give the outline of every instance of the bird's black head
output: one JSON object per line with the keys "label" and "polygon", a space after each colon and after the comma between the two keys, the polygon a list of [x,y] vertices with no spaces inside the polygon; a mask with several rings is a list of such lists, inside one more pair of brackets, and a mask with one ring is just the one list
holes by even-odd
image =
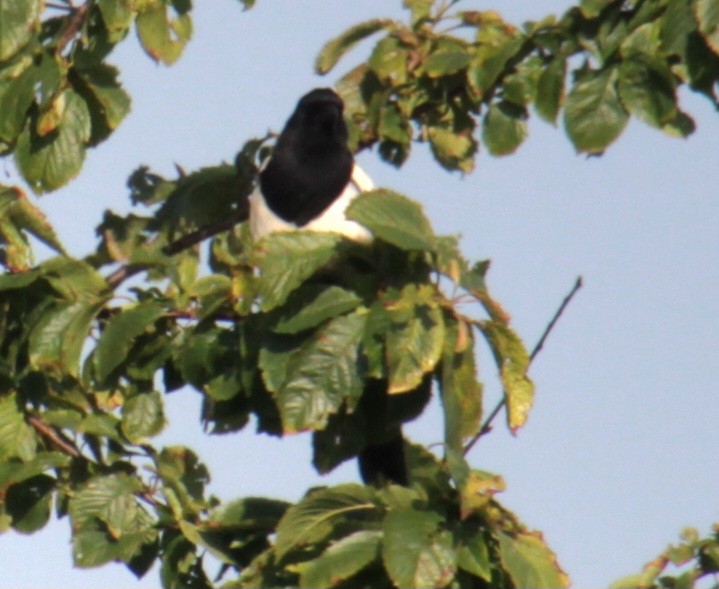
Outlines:
{"label": "bird's black head", "polygon": [[320,88],[311,91],[301,98],[278,139],[269,162],[260,175],[260,186],[264,199],[272,211],[286,221],[302,226],[316,218],[340,195],[350,181],[354,160],[347,143],[348,131],[343,116],[343,103],[341,98],[330,88]]}
{"label": "bird's black head", "polygon": [[289,139],[299,144],[303,150],[305,155],[311,156],[317,150],[321,152],[328,149],[338,149],[347,150],[348,131],[343,116],[344,105],[342,99],[330,88],[319,88],[311,91],[300,99],[294,112],[288,121],[278,142],[278,146]]}

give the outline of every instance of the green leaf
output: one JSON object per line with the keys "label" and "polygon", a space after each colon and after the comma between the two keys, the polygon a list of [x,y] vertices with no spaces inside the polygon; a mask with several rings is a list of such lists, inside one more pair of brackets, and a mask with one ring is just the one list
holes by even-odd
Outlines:
{"label": "green leaf", "polygon": [[512,536],[499,532],[497,536],[499,544],[499,555],[504,569],[509,575],[517,589],[555,589],[569,586],[569,579],[556,561],[556,557],[546,544],[539,533],[531,533],[525,532]]}
{"label": "green leaf", "polygon": [[29,233],[59,253],[64,253],[64,249],[56,233],[41,210],[33,204],[19,188],[0,186],[0,234],[9,239],[4,233],[6,224],[11,223],[15,229]]}
{"label": "green leaf", "polygon": [[162,449],[156,459],[156,467],[158,475],[162,478],[166,485],[181,497],[185,505],[194,503],[197,512],[207,507],[204,498],[205,487],[209,482],[210,478],[208,469],[198,458],[192,450],[182,446],[172,446]]}
{"label": "green leaf", "polygon": [[289,508],[277,526],[277,535],[275,549],[278,558],[282,558],[296,548],[301,548],[307,545],[321,542],[331,533],[335,525],[344,518],[357,517],[365,519],[378,509],[375,496],[375,491],[371,488],[356,484],[346,484],[333,487],[317,489],[309,492],[300,502]]}
{"label": "green leaf", "polygon": [[261,497],[246,497],[225,503],[212,511],[207,519],[210,527],[220,526],[229,528],[254,530],[261,529],[269,533],[273,532],[291,504],[283,501]]}
{"label": "green leaf", "polygon": [[144,302],[128,309],[124,309],[119,313],[113,316],[107,323],[98,343],[94,356],[94,363],[98,379],[103,380],[125,360],[136,338],[142,334],[160,318],[165,314],[165,309],[160,303],[152,302]]}
{"label": "green leaf", "polygon": [[139,480],[125,473],[92,477],[70,497],[69,512],[72,523],[73,535],[73,555],[76,566],[85,567],[96,566],[117,559],[127,562],[140,553],[144,545],[154,542],[157,536],[154,520],[140,504],[135,494],[143,490]]}
{"label": "green leaf", "polygon": [[212,585],[205,573],[202,563],[202,558],[196,554],[197,547],[181,535],[177,535],[164,550],[160,572],[160,577],[163,588],[174,589],[209,589]]}
{"label": "green leaf", "polygon": [[715,54],[719,55],[719,1],[715,0],[697,0],[693,1],[694,13],[699,26],[699,30]]}
{"label": "green leaf", "polygon": [[442,126],[430,126],[427,131],[433,155],[444,168],[450,170],[458,169],[466,173],[471,172],[474,167],[474,161],[473,157],[477,150],[477,145],[471,133],[464,131],[459,133]]}
{"label": "green leaf", "polygon": [[449,532],[440,532],[440,525],[443,521],[439,514],[431,512],[422,512],[407,508],[399,508],[389,512],[384,520],[383,528],[384,532],[383,557],[388,574],[397,587],[445,587],[453,580],[456,568],[456,556],[452,548],[452,541]]}
{"label": "green leaf", "polygon": [[358,43],[368,37],[381,30],[390,28],[394,25],[393,21],[386,19],[374,19],[357,24],[348,29],[339,36],[326,43],[318,55],[315,62],[315,71],[320,74],[325,74],[331,70],[342,57]]}
{"label": "green leaf", "polygon": [[566,60],[562,57],[556,56],[547,67],[543,69],[538,80],[537,92],[535,104],[536,111],[542,118],[551,123],[555,124],[560,107],[564,99],[564,90],[566,74]]}
{"label": "green leaf", "polygon": [[103,21],[109,34],[108,38],[111,43],[115,43],[123,39],[132,22],[134,15],[133,4],[133,0],[98,0],[98,5],[101,12]]}
{"label": "green leaf", "polygon": [[70,456],[56,452],[39,452],[30,461],[22,462],[16,457],[13,459],[4,459],[0,465],[0,491],[5,492],[9,486],[40,475],[51,469],[62,468],[69,466],[72,459]]}
{"label": "green leaf", "polygon": [[[284,368],[284,378],[281,385],[276,391],[275,399],[281,415],[284,432],[295,432],[310,429],[323,429],[330,414],[336,413],[346,399],[352,407],[362,392],[363,380],[360,373],[359,348],[367,316],[355,313],[350,315],[337,317],[321,329],[290,357]],[[266,373],[267,356],[260,354],[260,367]]]}
{"label": "green leaf", "polygon": [[454,74],[466,68],[470,62],[471,58],[467,50],[463,50],[458,46],[451,48],[443,48],[433,52],[428,56],[423,65],[423,70],[426,75],[431,78],[437,78],[449,75]]}
{"label": "green leaf", "polygon": [[483,123],[482,138],[492,155],[499,156],[511,154],[515,151],[527,136],[526,119],[526,113],[524,109],[508,102],[504,101],[499,103],[493,103],[489,108]]}
{"label": "green leaf", "polygon": [[660,21],[660,41],[662,51],[668,54],[675,54],[684,57],[687,50],[687,46],[692,34],[697,28],[697,23],[692,10],[692,2],[688,0],[668,2],[663,16]]}
{"label": "green leaf", "polygon": [[522,34],[508,33],[509,27],[502,23],[492,23],[492,26],[483,27],[484,36],[481,29],[478,35],[480,41],[478,45],[477,56],[468,68],[467,79],[469,87],[480,97],[484,97],[487,92],[498,80],[503,73],[507,64],[521,49],[526,39]]}
{"label": "green leaf", "polygon": [[259,293],[262,298],[262,309],[266,311],[282,304],[292,292],[319,269],[326,265],[336,255],[342,239],[338,234],[298,231],[271,234],[259,241],[253,249],[252,256],[254,263],[259,267],[260,273],[258,281]]}
{"label": "green leaf", "polygon": [[470,327],[462,321],[452,322],[445,336],[440,384],[441,390],[441,399],[444,411],[445,442],[448,448],[461,452],[463,440],[475,435],[480,427],[482,412],[482,384],[478,382],[473,337]]}
{"label": "green leaf", "polygon": [[39,27],[39,17],[43,4],[42,0],[1,0],[0,5],[0,62],[7,60],[28,42]]}
{"label": "green leaf", "polygon": [[481,531],[475,529],[470,533],[464,533],[461,542],[457,548],[457,563],[458,567],[474,575],[483,579],[489,583],[491,581],[492,569],[492,563],[489,549],[487,541]]}
{"label": "green leaf", "polygon": [[431,16],[431,9],[434,3],[434,0],[403,0],[403,7],[410,9],[412,14],[412,23],[414,27]]}
{"label": "green leaf", "polygon": [[308,284],[298,289],[290,300],[279,311],[279,317],[273,329],[276,333],[294,334],[317,326],[327,320],[353,310],[361,304],[362,300],[356,293],[337,286],[333,286],[314,284]]}
{"label": "green leaf", "polygon": [[75,302],[58,302],[45,311],[40,320],[34,327],[30,335],[28,351],[31,365],[38,368],[75,376],[79,375],[79,362],[81,353],[88,336],[95,317],[103,307],[103,301],[96,302],[82,299]]}
{"label": "green leaf", "polygon": [[162,397],[159,392],[154,391],[147,393],[140,393],[133,396],[123,404],[121,427],[123,433],[131,443],[136,444],[146,443],[147,438],[160,434],[165,424]]}
{"label": "green leaf", "polygon": [[616,0],[581,0],[580,5],[580,9],[585,18],[590,19],[597,17],[605,7],[606,7]]}
{"label": "green leaf", "polygon": [[308,589],[320,587],[333,587],[343,582],[379,558],[382,532],[374,530],[363,530],[349,535],[332,544],[321,556],[307,563],[300,576],[300,587]]}
{"label": "green leaf", "polygon": [[82,70],[81,76],[89,92],[88,103],[92,120],[92,143],[97,144],[115,130],[130,111],[131,101],[130,97],[121,86],[117,78],[119,71],[112,66],[103,63],[89,70]]}
{"label": "green leaf", "polygon": [[170,8],[164,3],[147,3],[144,9],[138,14],[136,22],[137,33],[143,48],[151,58],[166,65],[172,65],[180,56],[185,46],[192,34],[192,22],[189,14],[179,14],[175,19],[171,19],[168,13]]}
{"label": "green leaf", "polygon": [[530,364],[529,356],[520,338],[506,325],[495,320],[482,323],[480,328],[491,348],[500,373],[500,378],[504,388],[508,423],[510,430],[514,433],[525,424],[534,401],[534,386],[526,373]]}
{"label": "green leaf", "polygon": [[36,134],[34,121],[28,120],[18,139],[15,154],[16,163],[24,178],[36,193],[40,193],[54,190],[64,185],[78,174],[84,161],[86,146],[91,130],[89,110],[84,100],[72,90],[66,90],[58,100],[62,103],[63,113],[62,122],[51,134],[41,137]]}
{"label": "green leaf", "polygon": [[24,126],[28,110],[33,103],[35,96],[34,92],[37,79],[37,68],[32,66],[32,62],[23,60],[8,74],[8,69],[0,73],[0,140],[10,143],[14,142]]}
{"label": "green leaf", "polygon": [[583,73],[567,97],[564,113],[565,128],[576,149],[581,152],[597,153],[601,152],[620,135],[627,123],[628,116],[620,100],[616,87],[618,75],[617,68],[609,68],[601,71],[587,71]]}
{"label": "green leaf", "polygon": [[[391,326],[387,334],[386,352],[388,368],[388,394],[397,394],[411,391],[418,387],[425,375],[434,369],[441,356],[444,340],[444,322],[441,310],[435,303],[425,304],[421,299],[432,295],[420,295],[418,302],[412,299],[419,293],[413,284],[404,289],[402,296],[390,309]],[[425,290],[430,292],[431,286]],[[407,306],[411,306],[409,313]]]}
{"label": "green leaf", "polygon": [[45,475],[39,475],[10,486],[5,495],[5,507],[8,513],[12,518],[12,527],[20,533],[32,533],[44,527],[50,519],[52,499],[55,486],[55,479]]}
{"label": "green leaf", "polygon": [[107,287],[107,283],[102,275],[87,262],[64,256],[56,256],[41,263],[39,267],[44,278],[58,295],[67,301],[90,300],[98,300],[107,295],[103,294]]}
{"label": "green leaf", "polygon": [[365,225],[377,237],[403,250],[432,250],[434,246],[434,235],[430,225],[419,204],[404,196],[389,190],[376,190],[360,194],[347,209],[347,217]]}
{"label": "green leaf", "polygon": [[408,77],[407,66],[409,55],[409,51],[400,40],[395,37],[390,36],[382,39],[377,43],[367,63],[374,73],[382,80],[392,85],[398,85],[406,82]]}
{"label": "green leaf", "polygon": [[16,457],[24,461],[30,461],[35,457],[37,444],[34,431],[26,422],[23,413],[19,408],[16,393],[0,396],[0,463],[10,458]]}
{"label": "green leaf", "polygon": [[620,76],[618,82],[619,96],[626,109],[632,114],[649,125],[660,128],[676,118],[678,112],[674,84],[671,72],[662,64],[658,64],[640,56],[624,59],[620,67]]}

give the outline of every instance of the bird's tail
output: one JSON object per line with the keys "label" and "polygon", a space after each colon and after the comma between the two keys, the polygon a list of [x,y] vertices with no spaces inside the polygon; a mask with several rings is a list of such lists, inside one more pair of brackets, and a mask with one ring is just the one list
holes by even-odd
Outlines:
{"label": "bird's tail", "polygon": [[405,456],[405,445],[401,430],[397,429],[396,434],[383,443],[367,445],[360,453],[358,457],[360,474],[365,484],[380,486],[389,482],[400,485],[408,486],[409,480]]}

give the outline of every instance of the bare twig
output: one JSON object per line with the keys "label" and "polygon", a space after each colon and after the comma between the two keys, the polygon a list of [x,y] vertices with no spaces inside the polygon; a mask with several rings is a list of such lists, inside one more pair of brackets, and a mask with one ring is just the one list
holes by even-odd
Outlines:
{"label": "bare twig", "polygon": [[545,329],[540,339],[535,346],[530,355],[530,364],[542,349],[546,340],[557,322],[575,295],[583,285],[582,277],[578,276],[572,289],[565,297],[552,319]]}
{"label": "bare twig", "polygon": [[[583,285],[582,277],[578,276],[572,289],[565,297],[549,323],[546,327],[542,335],[529,356],[529,365],[534,360],[542,349],[548,337],[554,328],[556,324],[575,295]],[[494,420],[506,404],[506,395],[503,395],[502,399],[498,402],[477,433],[464,448],[463,454],[466,455],[477,442],[480,438],[490,432],[492,428],[492,424]]]}
{"label": "bare twig", "polygon": [[88,12],[90,3],[87,2],[81,6],[75,7],[68,3],[72,16],[69,17],[69,21],[58,42],[56,49],[56,54],[61,54],[70,41],[71,41],[83,24]]}
{"label": "bare twig", "polygon": [[65,437],[62,433],[52,426],[44,422],[40,417],[33,415],[27,415],[27,422],[39,433],[60,451],[74,458],[83,457],[80,451],[72,441]]}

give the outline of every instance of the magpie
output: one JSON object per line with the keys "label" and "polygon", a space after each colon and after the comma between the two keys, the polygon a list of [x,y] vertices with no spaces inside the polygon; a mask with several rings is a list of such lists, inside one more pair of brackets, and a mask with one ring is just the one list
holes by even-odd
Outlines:
{"label": "magpie", "polygon": [[367,174],[356,164],[348,145],[348,130],[344,120],[342,99],[330,88],[318,88],[303,96],[278,138],[270,158],[260,173],[259,186],[250,197],[250,227],[254,240],[272,232],[297,230],[326,231],[339,233],[348,238],[363,243],[372,242],[372,234],[359,223],[346,219],[345,211],[350,202],[361,192],[372,190],[374,186]]}
{"label": "magpie", "polygon": [[[346,208],[357,195],[374,188],[372,181],[356,163],[348,144],[348,131],[343,115],[344,104],[341,98],[330,88],[319,88],[311,91],[301,98],[278,138],[269,159],[260,170],[258,186],[250,196],[250,231],[255,241],[272,232],[302,230],[335,232],[362,244],[370,244],[373,239],[371,232],[360,224],[345,217]],[[363,394],[367,407],[365,413],[371,416],[368,424],[373,429],[358,456],[360,474],[366,484],[380,485],[389,482],[407,486],[409,482],[405,460],[405,447],[400,424],[382,418],[392,401],[386,391],[386,382],[369,379]],[[380,396],[375,392],[384,384]]]}

